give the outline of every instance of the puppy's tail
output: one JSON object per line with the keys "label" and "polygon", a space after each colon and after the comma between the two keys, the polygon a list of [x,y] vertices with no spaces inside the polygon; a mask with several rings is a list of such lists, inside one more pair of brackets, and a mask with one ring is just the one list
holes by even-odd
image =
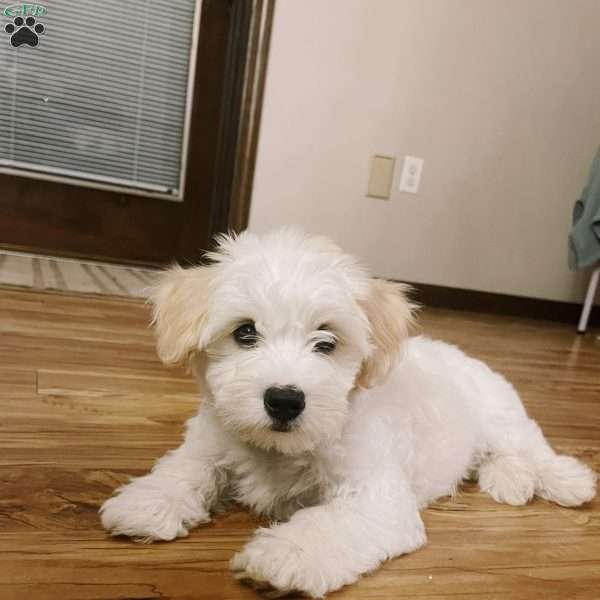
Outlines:
{"label": "puppy's tail", "polygon": [[492,451],[479,468],[479,485],[482,491],[489,493],[496,501],[516,505],[526,504],[535,495],[563,506],[570,507],[578,506],[593,499],[596,494],[597,475],[586,465],[573,457],[556,454],[544,438],[539,427],[531,420],[527,439],[516,445],[508,444],[496,451]]}

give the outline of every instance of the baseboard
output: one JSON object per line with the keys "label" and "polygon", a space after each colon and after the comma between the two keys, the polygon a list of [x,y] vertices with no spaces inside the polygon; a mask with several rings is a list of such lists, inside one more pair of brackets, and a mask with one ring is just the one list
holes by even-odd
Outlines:
{"label": "baseboard", "polygon": [[[426,284],[408,282],[414,289],[413,298],[419,303],[425,306],[487,313],[568,323],[576,327],[582,308],[581,304],[524,297]],[[600,306],[595,306],[591,314],[588,327],[600,326]]]}

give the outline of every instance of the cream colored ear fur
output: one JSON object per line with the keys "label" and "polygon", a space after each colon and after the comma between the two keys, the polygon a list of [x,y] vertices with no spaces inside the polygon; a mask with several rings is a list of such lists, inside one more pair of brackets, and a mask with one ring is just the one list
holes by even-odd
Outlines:
{"label": "cream colored ear fur", "polygon": [[371,279],[368,297],[360,303],[370,323],[371,331],[371,342],[373,349],[370,355],[364,362],[360,373],[357,379],[357,384],[362,387],[368,388],[384,381],[396,364],[400,353],[403,340],[408,336],[409,328],[413,323],[413,316],[416,306],[407,299],[407,292],[411,289],[407,285],[379,279]]}
{"label": "cream colored ear fur", "polygon": [[205,266],[186,269],[176,266],[164,273],[152,292],[149,299],[152,306],[153,323],[157,339],[157,347],[159,358],[166,364],[176,365],[186,362],[190,355],[201,348],[202,343],[201,336],[207,318],[209,306],[210,283],[213,269]]}

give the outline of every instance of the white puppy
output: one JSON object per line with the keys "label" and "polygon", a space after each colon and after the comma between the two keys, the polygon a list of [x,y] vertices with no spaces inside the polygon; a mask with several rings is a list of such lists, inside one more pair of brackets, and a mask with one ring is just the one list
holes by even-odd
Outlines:
{"label": "white puppy", "polygon": [[280,522],[258,530],[253,540],[232,559],[231,567],[237,577],[282,593],[298,590],[317,598],[352,582],[390,558],[413,551],[425,544],[426,535],[419,511],[434,499],[454,493],[459,482],[473,470],[478,472],[480,487],[499,502],[526,504],[535,495],[568,506],[577,506],[595,497],[595,473],[576,459],[554,453],[537,425],[527,415],[515,390],[504,378],[451,345],[421,337],[406,339],[412,309],[402,285],[369,278],[357,263],[327,239],[285,229],[261,237],[246,232],[237,238],[223,236],[209,266],[167,271],[152,298],[160,359],[171,365],[191,360],[203,398],[198,415],[189,420],[184,444],[158,461],[151,473],[124,486],[101,509],[102,523],[112,533],[145,541],[173,539],[210,520],[211,511],[231,499]]}

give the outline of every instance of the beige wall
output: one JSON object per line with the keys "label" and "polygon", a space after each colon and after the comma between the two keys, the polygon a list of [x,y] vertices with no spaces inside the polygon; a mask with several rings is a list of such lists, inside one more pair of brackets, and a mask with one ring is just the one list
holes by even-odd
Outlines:
{"label": "beige wall", "polygon": [[[595,148],[600,142],[600,0],[279,0],[277,4],[250,224],[251,230],[262,231],[281,224],[296,223],[311,231],[326,233],[359,257],[378,275],[405,280],[561,300],[580,300],[586,279],[568,272],[566,246],[572,205],[583,184]],[[398,156],[391,200],[365,198],[369,158],[374,152]],[[419,195],[397,192],[402,158],[407,153],[426,159]]]}

